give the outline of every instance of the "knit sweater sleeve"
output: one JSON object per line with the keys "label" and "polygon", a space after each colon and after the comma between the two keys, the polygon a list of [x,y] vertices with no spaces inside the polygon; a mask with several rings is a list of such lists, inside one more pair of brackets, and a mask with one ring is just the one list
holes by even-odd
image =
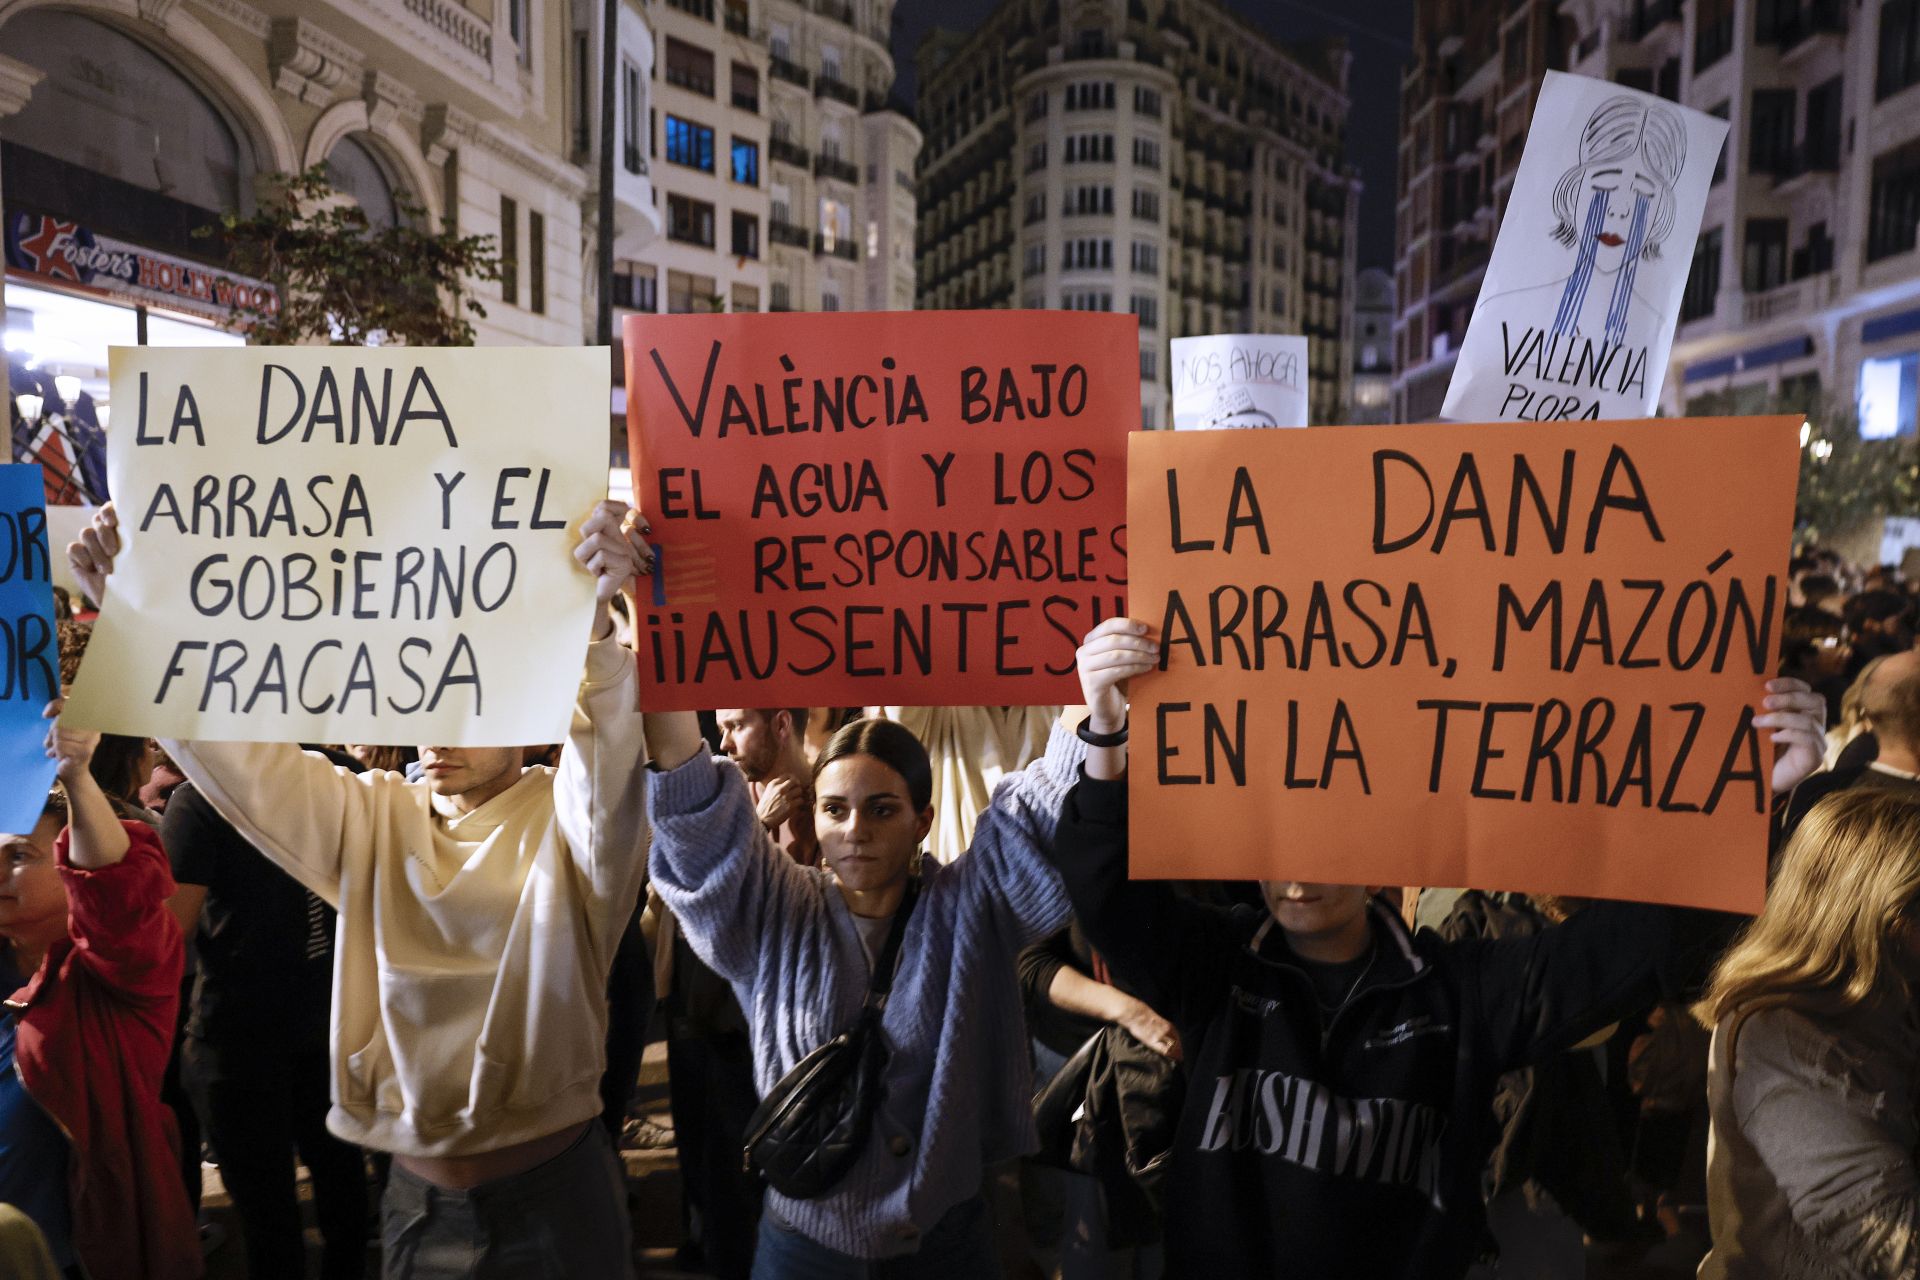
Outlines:
{"label": "knit sweater sleeve", "polygon": [[[646,833],[643,720],[636,707],[637,673],[632,654],[611,637],[591,643],[567,741],[562,751],[554,786],[555,816],[577,873],[593,900],[630,904],[645,873]],[[599,956],[611,957],[618,936],[595,939]]]}
{"label": "knit sweater sleeve", "polygon": [[757,815],[739,768],[701,752],[672,770],[653,774],[647,789],[647,807],[653,830],[649,862],[650,882],[671,911],[692,948],[708,966],[731,983],[751,984],[763,946],[778,946],[792,907],[806,895],[811,874],[780,852]]}
{"label": "knit sweater sleeve", "polygon": [[952,866],[967,900],[991,916],[1009,945],[1018,948],[1067,926],[1072,912],[1065,888],[1047,855],[1067,797],[1087,752],[1077,736],[1056,722],[1043,757],[1003,780],[980,818],[969,851]]}

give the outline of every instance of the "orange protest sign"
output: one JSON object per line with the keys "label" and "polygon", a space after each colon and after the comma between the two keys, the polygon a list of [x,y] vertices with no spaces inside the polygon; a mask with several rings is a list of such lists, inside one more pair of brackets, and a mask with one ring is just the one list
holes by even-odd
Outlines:
{"label": "orange protest sign", "polygon": [[1124,607],[1125,436],[1139,418],[1136,323],[1131,316],[1050,312],[954,312],[633,316],[625,322],[629,424],[637,499],[651,523],[661,562],[639,601],[639,662],[645,706],[665,710],[729,706],[1045,704],[1078,700],[1073,654],[1086,630]]}
{"label": "orange protest sign", "polygon": [[1133,616],[1149,622],[1162,642],[1163,666],[1132,688],[1132,874],[1150,878],[1282,878],[1321,882],[1453,886],[1619,898],[1754,911],[1763,903],[1772,745],[1748,723],[1779,652],[1798,461],[1799,417],[1532,425],[1460,425],[1138,435],[1131,441],[1129,514]]}

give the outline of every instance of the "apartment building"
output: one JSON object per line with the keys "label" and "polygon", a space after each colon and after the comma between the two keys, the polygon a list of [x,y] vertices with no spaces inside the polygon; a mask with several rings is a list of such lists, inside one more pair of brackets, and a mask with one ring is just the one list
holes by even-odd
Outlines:
{"label": "apartment building", "polygon": [[928,137],[919,172],[919,302],[922,307],[1008,307],[1130,311],[1139,317],[1142,427],[1170,425],[1169,338],[1219,332],[1305,333],[1310,339],[1310,409],[1314,422],[1341,422],[1348,405],[1358,178],[1343,161],[1349,56],[1343,45],[1285,47],[1211,0],[1094,0],[1069,7],[1040,0],[1004,0],[971,35],[937,32],[917,52],[920,122]]}
{"label": "apartment building", "polygon": [[1352,348],[1353,368],[1351,395],[1345,422],[1357,425],[1386,423],[1392,420],[1394,294],[1392,273],[1376,267],[1359,271],[1356,281]]}
{"label": "apartment building", "polygon": [[1547,69],[1565,69],[1567,23],[1560,12],[1576,0],[1420,0],[1416,7],[1413,56],[1402,81],[1394,285],[1398,305],[1393,331],[1392,419],[1403,422],[1431,421],[1438,416],[1522,153],[1539,87]]}
{"label": "apartment building", "polygon": [[1644,88],[1729,120],[1731,127],[1696,246],[1663,397],[1668,412],[1729,412],[1776,401],[1810,410],[1831,396],[1857,406],[1863,435],[1913,435],[1920,423],[1920,151],[1920,2],[1913,0],[1642,0],[1626,3],[1565,3],[1568,66],[1576,72]]}
{"label": "apartment building", "polygon": [[884,0],[647,0],[646,13],[658,49],[646,147],[663,216],[664,234],[647,257],[617,263],[614,300],[624,309],[671,312],[910,308],[913,294],[911,167],[921,138],[910,118],[890,101],[895,71],[888,44],[893,5]]}

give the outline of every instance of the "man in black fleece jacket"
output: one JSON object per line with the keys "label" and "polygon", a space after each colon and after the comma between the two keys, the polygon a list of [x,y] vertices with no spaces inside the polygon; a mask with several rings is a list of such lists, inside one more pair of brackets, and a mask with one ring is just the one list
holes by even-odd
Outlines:
{"label": "man in black fleece jacket", "polygon": [[[1718,920],[1659,906],[1605,902],[1533,937],[1448,943],[1428,931],[1415,936],[1363,887],[1276,881],[1262,884],[1267,909],[1211,907],[1178,899],[1165,883],[1128,881],[1124,747],[1093,752],[1057,830],[1054,854],[1085,932],[1117,978],[1178,1027],[1192,1076],[1167,1183],[1167,1273],[1171,1280],[1277,1276],[1332,1280],[1440,1280],[1461,1275],[1489,1247],[1479,1181],[1498,1130],[1489,1107],[1500,1074],[1566,1048],[1658,995],[1663,981],[1695,965]],[[1772,783],[1784,791],[1818,766],[1822,701],[1798,681],[1773,681],[1757,724],[1784,746]]]}

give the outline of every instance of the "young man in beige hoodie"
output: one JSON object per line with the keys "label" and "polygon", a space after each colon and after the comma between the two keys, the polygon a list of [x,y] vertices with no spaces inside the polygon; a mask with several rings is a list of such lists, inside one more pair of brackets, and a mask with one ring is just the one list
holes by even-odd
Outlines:
{"label": "young man in beige hoodie", "polygon": [[[621,1167],[598,1116],[607,1019],[605,985],[611,957],[645,879],[644,743],[632,656],[615,640],[606,602],[653,562],[636,512],[608,501],[584,523],[574,559],[596,578],[596,617],[570,733],[557,768],[521,768],[521,748],[420,747],[425,777],[415,784],[384,770],[355,775],[290,745],[168,741],[167,753],[242,836],[339,912],[332,1017],[332,1133],[394,1158],[381,1216],[387,1280],[632,1276],[634,1270]],[[97,600],[120,547],[116,516],[108,506],[68,551],[74,572]]]}

